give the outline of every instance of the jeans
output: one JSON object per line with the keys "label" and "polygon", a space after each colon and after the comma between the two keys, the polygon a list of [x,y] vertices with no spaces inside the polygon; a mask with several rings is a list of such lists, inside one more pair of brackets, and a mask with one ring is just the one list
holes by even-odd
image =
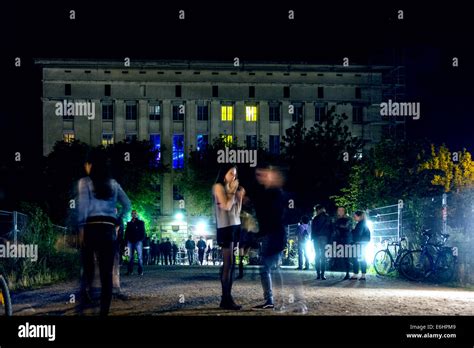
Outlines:
{"label": "jeans", "polygon": [[358,243],[353,243],[356,245],[356,249],[358,252],[358,254],[360,250],[360,253],[357,258],[353,258],[353,270],[354,274],[358,274],[359,273],[359,269],[361,270],[362,274],[365,274],[367,269],[367,264],[365,254],[368,243],[369,242],[360,242]]}
{"label": "jeans", "polygon": [[189,265],[192,265],[194,261],[194,250],[188,249],[187,252],[188,259],[189,263]]}
{"label": "jeans", "polygon": [[309,268],[309,259],[305,247],[306,249],[306,244],[305,242],[302,242],[298,243],[298,268],[301,269],[303,268],[303,256],[305,260],[305,267],[306,269]]}
{"label": "jeans", "polygon": [[279,262],[281,253],[270,255],[261,257],[262,265],[261,271],[260,273],[265,302],[273,304],[274,299],[273,297],[272,284],[272,280],[271,278],[273,269],[276,268],[276,273],[279,279],[280,287],[282,287],[282,280],[280,270],[278,267]]}
{"label": "jeans", "polygon": [[115,227],[111,225],[96,223],[94,224],[85,225],[84,230],[84,245],[81,253],[83,265],[83,272],[81,282],[81,307],[86,299],[87,293],[91,286],[94,278],[95,264],[94,255],[96,253],[99,267],[101,287],[100,306],[100,315],[107,315],[109,311],[112,297],[113,271],[114,259],[116,252]]}
{"label": "jeans", "polygon": [[313,241],[314,245],[315,255],[315,265],[316,271],[318,275],[324,275],[326,265],[325,248],[329,239],[325,236],[317,236]]}
{"label": "jeans", "polygon": [[138,259],[138,272],[140,275],[143,271],[143,245],[142,241],[139,241],[135,243],[128,242],[128,246],[130,259],[128,267],[128,272],[131,273],[133,272],[134,264],[134,255],[135,251],[137,251]]}
{"label": "jeans", "polygon": [[203,263],[205,250],[203,249],[198,249],[198,256],[200,264],[202,265]]}

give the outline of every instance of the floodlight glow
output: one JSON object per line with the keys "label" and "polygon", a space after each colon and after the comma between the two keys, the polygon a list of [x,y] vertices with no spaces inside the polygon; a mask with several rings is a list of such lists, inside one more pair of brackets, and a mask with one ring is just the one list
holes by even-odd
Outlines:
{"label": "floodlight glow", "polygon": [[179,221],[181,221],[185,218],[184,217],[183,213],[179,212],[175,214],[175,219]]}
{"label": "floodlight glow", "polygon": [[305,252],[307,256],[311,263],[312,262],[313,262],[315,258],[315,253],[314,246],[311,240],[307,240],[305,244]]}
{"label": "floodlight glow", "polygon": [[201,235],[205,234],[206,228],[207,226],[205,222],[199,222],[196,226],[196,230],[199,235]]}
{"label": "floodlight glow", "polygon": [[[370,264],[373,262],[373,259],[375,255],[376,249],[374,244],[371,240],[366,247],[365,256],[366,261]],[[371,235],[372,236],[373,236],[374,226],[372,221],[368,219],[367,218],[366,223],[368,228],[369,228]]]}

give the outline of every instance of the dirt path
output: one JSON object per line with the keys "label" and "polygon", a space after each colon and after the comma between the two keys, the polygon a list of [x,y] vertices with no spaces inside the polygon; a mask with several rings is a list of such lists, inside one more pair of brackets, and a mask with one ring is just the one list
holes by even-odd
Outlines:
{"label": "dirt path", "polygon": [[[145,268],[145,276],[122,276],[122,293],[128,298],[112,300],[111,315],[273,315],[298,314],[302,303],[308,308],[307,315],[474,315],[474,291],[427,284],[419,284],[396,279],[385,279],[369,275],[367,282],[353,281],[342,281],[342,273],[328,273],[326,281],[315,280],[315,274],[311,271],[298,271],[286,269],[282,270],[283,291],[275,285],[275,294],[278,300],[284,299],[287,307],[287,311],[259,312],[251,311],[251,307],[262,302],[262,292],[258,268],[248,269],[244,279],[235,281],[233,291],[236,302],[243,305],[243,310],[238,312],[225,311],[218,308],[220,297],[219,268],[212,266],[194,267],[182,266],[150,266]],[[14,315],[76,315],[76,305],[70,302],[72,296],[77,294],[78,282],[68,282],[33,290],[13,294]],[[95,314],[90,309],[86,314]]]}

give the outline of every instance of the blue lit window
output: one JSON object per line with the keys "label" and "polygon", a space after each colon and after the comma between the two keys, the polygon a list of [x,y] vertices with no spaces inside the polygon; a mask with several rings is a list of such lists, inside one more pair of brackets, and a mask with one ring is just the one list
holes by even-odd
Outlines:
{"label": "blue lit window", "polygon": [[172,157],[173,155],[172,161],[173,169],[180,169],[184,168],[184,135],[174,135],[173,137],[172,152]]}
{"label": "blue lit window", "polygon": [[158,151],[156,159],[156,160],[158,163],[161,159],[161,151],[160,153],[161,145],[161,141],[160,134],[150,134],[150,142],[152,145],[154,150]]}
{"label": "blue lit window", "polygon": [[206,134],[198,134],[197,137],[197,146],[196,144],[197,151],[201,151],[205,150],[208,144],[208,135]]}

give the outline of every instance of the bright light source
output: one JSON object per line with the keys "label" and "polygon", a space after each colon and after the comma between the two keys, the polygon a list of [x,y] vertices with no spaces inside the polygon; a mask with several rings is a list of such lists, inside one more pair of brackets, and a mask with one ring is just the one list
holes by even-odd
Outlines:
{"label": "bright light source", "polygon": [[[376,249],[374,244],[371,240],[366,247],[365,258],[366,260],[370,265],[373,261],[373,259],[375,255]],[[366,219],[366,223],[368,228],[369,228],[372,238],[373,236],[374,226],[372,221],[368,219]]]}
{"label": "bright light source", "polygon": [[175,219],[179,221],[181,221],[185,218],[184,217],[183,213],[179,212],[175,214]]}
{"label": "bright light source", "polygon": [[206,228],[207,226],[205,222],[199,222],[196,226],[196,230],[199,235],[201,235],[205,234]]}
{"label": "bright light source", "polygon": [[310,261],[311,262],[313,262],[315,259],[315,252],[313,243],[311,240],[307,240],[305,244],[305,249],[306,255]]}
{"label": "bright light source", "polygon": [[371,233],[372,234],[374,230],[374,226],[372,221],[368,219],[366,221],[367,226],[369,229]]}

